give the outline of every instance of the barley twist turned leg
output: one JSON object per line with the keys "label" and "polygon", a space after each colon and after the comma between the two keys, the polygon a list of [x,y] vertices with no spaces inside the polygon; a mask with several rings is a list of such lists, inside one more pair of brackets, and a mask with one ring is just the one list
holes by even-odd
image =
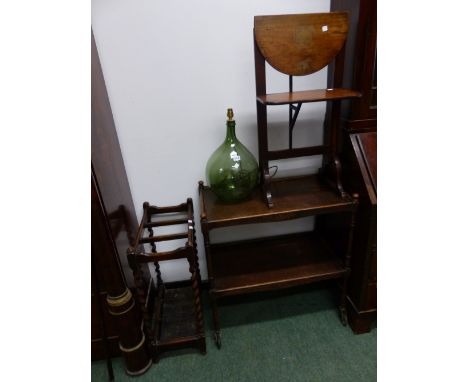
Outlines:
{"label": "barley twist turned leg", "polygon": [[198,257],[198,253],[196,237],[196,233],[195,226],[193,226],[193,242],[195,257],[195,264],[198,280],[199,287],[201,288],[201,275],[199,265]]}
{"label": "barley twist turned leg", "polygon": [[[157,279],[157,286],[158,288],[163,286],[162,278],[160,268],[160,266],[158,262],[156,262],[154,263]],[[153,253],[157,253],[156,245],[153,241],[151,244],[152,251]],[[154,236],[154,232],[152,228],[150,227],[148,227],[149,236],[150,238]]]}
{"label": "barley twist turned leg", "polygon": [[152,343],[154,339],[154,334],[151,328],[151,319],[146,306],[146,286],[143,277],[143,273],[141,268],[141,264],[133,261],[131,266],[133,273],[136,291],[136,298],[140,307],[140,310],[143,314],[143,327],[148,343]]}
{"label": "barley twist turned leg", "polygon": [[199,278],[197,268],[197,261],[196,257],[193,252],[188,259],[190,265],[191,279],[191,286],[193,291],[194,297],[194,306],[195,312],[197,333],[200,337],[199,344],[201,354],[206,354],[206,345],[203,334],[203,315],[200,294],[200,290],[198,280]]}

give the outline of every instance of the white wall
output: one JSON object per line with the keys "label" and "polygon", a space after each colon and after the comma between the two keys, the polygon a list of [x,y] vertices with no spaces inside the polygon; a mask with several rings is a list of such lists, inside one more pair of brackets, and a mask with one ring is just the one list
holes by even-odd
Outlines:
{"label": "white wall", "polygon": [[[133,0],[92,0],[92,25],[105,79],[119,139],[138,219],[140,219],[144,200],[159,205],[179,204],[191,196],[194,200],[202,277],[207,278],[202,235],[199,222],[198,195],[197,190],[198,180],[205,180],[205,164],[210,155],[224,139],[226,107],[233,107],[237,124],[237,136],[258,159],[257,140],[253,42],[253,15],[323,12],[329,11],[329,0],[262,0],[240,1],[204,0],[191,1]],[[313,228],[313,218],[220,230],[212,236],[215,241],[281,233],[305,231]],[[305,104],[302,108],[294,133],[295,147],[320,144],[322,137],[321,128],[325,110],[325,104]],[[269,109],[269,138],[271,149],[287,146],[287,105]],[[281,161],[279,174],[316,171],[320,164],[321,157],[306,159]],[[170,281],[188,278],[186,262],[176,261],[162,265],[165,280]],[[296,90],[326,87],[326,69],[314,75],[295,79]],[[267,92],[288,91],[288,77],[267,68]]]}

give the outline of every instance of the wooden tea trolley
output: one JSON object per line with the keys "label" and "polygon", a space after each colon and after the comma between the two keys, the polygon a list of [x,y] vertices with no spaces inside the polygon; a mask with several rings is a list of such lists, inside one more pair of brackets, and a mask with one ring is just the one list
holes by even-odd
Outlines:
{"label": "wooden tea trolley", "polygon": [[[150,205],[147,201],[143,205],[143,214],[134,244],[128,251],[128,262],[133,271],[137,293],[137,297],[143,316],[143,328],[154,362],[159,361],[159,356],[163,351],[183,347],[198,347],[202,354],[206,354],[206,345],[203,324],[203,319],[200,295],[200,279],[194,221],[193,216],[193,201],[189,198],[187,202],[177,206],[161,207]],[[174,287],[168,287],[163,282],[159,263],[177,259],[187,259],[191,276],[190,286]],[[184,245],[173,250],[167,251],[157,251],[156,242],[182,240],[186,240]],[[151,278],[148,286],[142,276],[142,264],[153,263],[155,267],[156,281]],[[162,234],[155,237],[153,229],[167,228],[169,226],[181,226],[185,228],[181,233]],[[150,244],[151,252],[147,253],[143,250],[145,244]]]}
{"label": "wooden tea trolley", "polygon": [[[215,342],[219,348],[221,344],[219,315],[217,301],[220,297],[285,288],[330,279],[341,279],[341,289],[339,309],[343,325],[347,324],[345,302],[347,282],[349,271],[355,212],[357,205],[357,195],[342,198],[320,182],[316,176],[301,177],[274,180],[271,185],[275,195],[275,205],[270,209],[264,201],[262,191],[258,188],[251,199],[237,204],[226,204],[219,201],[209,187],[199,182],[201,222],[206,254],[210,289],[209,293],[213,316]],[[312,232],[217,244],[210,244],[210,231],[216,228],[263,222],[282,221],[307,216],[336,213],[348,216],[349,228],[346,250],[340,253],[330,241],[328,228],[319,226]]]}

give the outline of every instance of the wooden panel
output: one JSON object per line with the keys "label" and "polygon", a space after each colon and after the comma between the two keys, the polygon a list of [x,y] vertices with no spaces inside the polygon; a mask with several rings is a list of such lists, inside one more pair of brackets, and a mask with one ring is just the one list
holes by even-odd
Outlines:
{"label": "wooden panel", "polygon": [[[92,340],[100,339],[103,335],[102,328],[102,324],[104,323],[106,331],[107,337],[118,336],[118,328],[116,324],[115,319],[110,314],[107,309],[106,299],[107,293],[103,292],[99,294],[91,294],[91,307],[92,311],[97,313],[96,315],[92,314],[91,321],[91,336]],[[99,302],[101,304],[102,310],[100,310]],[[99,297],[100,301],[97,301]]]}
{"label": "wooden panel", "polygon": [[326,248],[320,238],[313,232],[289,235],[272,238],[253,240],[237,243],[211,245],[214,282],[214,289],[217,295],[229,295],[288,287],[326,279],[341,277],[345,273],[344,262],[333,254],[330,249]]}
{"label": "wooden panel", "polygon": [[297,76],[306,75],[316,72],[329,64],[340,51],[346,39],[348,28],[348,18],[346,12],[337,12],[333,13],[325,13],[269,16],[254,16],[254,30],[257,43],[262,54],[270,65],[282,73]]}
{"label": "wooden panel", "polygon": [[[373,134],[377,134],[374,132],[370,132],[366,133],[360,133],[350,134],[349,137],[352,147],[349,152],[345,152],[344,155],[351,159],[350,163],[343,164],[344,173],[344,177],[349,179],[350,181],[352,189],[360,188],[360,191],[351,191],[354,192],[358,192],[363,199],[369,200],[371,204],[376,205],[377,203],[376,162],[376,148],[372,143],[376,144],[376,135],[375,140],[372,138],[367,141],[366,151],[363,150],[363,146],[360,139],[360,135]],[[372,178],[372,172],[369,163],[373,163],[375,179]],[[371,159],[367,160],[367,151],[369,151],[369,155],[371,155]],[[353,169],[348,165],[352,163],[355,165]],[[344,147],[348,147],[346,143]]]}
{"label": "wooden panel", "polygon": [[92,261],[95,267],[99,291],[106,291],[113,296],[119,296],[126,290],[126,286],[124,277],[118,255],[115,249],[115,245],[113,241],[110,227],[103,206],[94,174],[92,171],[91,194],[91,239]]}
{"label": "wooden panel", "polygon": [[205,223],[211,228],[241,224],[292,219],[304,216],[308,216],[326,212],[351,211],[354,207],[352,200],[343,199],[326,185],[319,181],[317,175],[303,177],[275,179],[272,183],[272,191],[275,196],[275,205],[269,209],[264,200],[259,187],[250,199],[236,204],[222,203],[208,187],[204,187],[202,194],[204,206],[201,213],[210,218]]}
{"label": "wooden panel", "polygon": [[344,185],[349,192],[357,192],[360,196],[360,201],[354,239],[351,269],[348,292],[350,323],[355,333],[364,333],[370,331],[372,323],[376,316],[376,308],[377,300],[376,287],[377,277],[376,270],[377,252],[376,241],[377,187],[371,178],[376,178],[376,131],[375,132],[361,133],[346,134],[344,139],[342,156]]}
{"label": "wooden panel", "polygon": [[[346,57],[343,86],[359,90],[363,96],[359,99],[354,99],[348,104],[344,104],[342,110],[342,118],[348,121],[345,127],[354,131],[362,131],[363,126],[359,123],[355,125],[353,121],[367,121],[367,125],[371,124],[375,132],[377,125],[377,37],[376,0],[330,0],[331,11],[346,11],[349,15],[349,28],[346,46]],[[329,69],[328,76],[328,83],[330,87],[333,82],[334,73]]]}
{"label": "wooden panel", "polygon": [[[102,292],[99,294],[93,293],[91,296],[91,357],[92,361],[103,359],[107,356],[114,357],[121,354],[118,344],[119,342],[118,329],[114,319],[108,312],[106,302],[106,292]],[[98,297],[101,300],[99,305]]]}
{"label": "wooden panel", "polygon": [[[119,339],[117,336],[107,337],[107,343],[104,343],[104,340],[100,339],[93,339],[91,342],[91,361],[101,360],[106,358],[107,354],[111,357],[115,357],[120,355],[121,351],[119,347]],[[105,349],[107,345],[107,350]]]}
{"label": "wooden panel", "polygon": [[361,133],[356,135],[358,139],[362,153],[362,157],[364,161],[376,193],[377,191],[377,132],[370,132],[368,133]]}
{"label": "wooden panel", "polygon": [[371,266],[370,264],[369,278],[370,282],[377,282],[377,244],[376,242],[372,244],[372,246],[370,254],[371,260],[370,258]]}
{"label": "wooden panel", "polygon": [[377,107],[377,52],[375,52],[376,57],[374,63],[374,67],[373,74],[371,91],[370,100],[370,107],[376,109]]}
{"label": "wooden panel", "polygon": [[373,282],[368,284],[367,298],[367,302],[366,307],[369,310],[378,308],[377,307],[377,282]]}
{"label": "wooden panel", "polygon": [[377,313],[376,309],[358,311],[356,307],[354,306],[352,301],[348,298],[346,301],[346,304],[348,313],[349,323],[352,329],[355,334],[360,334],[367,333],[371,331],[373,322],[377,320]]}
{"label": "wooden panel", "polygon": [[353,107],[351,119],[372,118],[377,119],[377,114],[376,101],[377,83],[377,15],[376,17],[377,7],[376,0],[363,0],[360,9],[360,17],[364,25],[365,29],[360,31],[363,37],[357,42],[355,56],[354,82],[362,90],[363,96]]}
{"label": "wooden panel", "polygon": [[338,88],[336,89],[320,89],[316,90],[300,91],[269,94],[257,97],[258,100],[264,104],[269,105],[278,105],[296,103],[300,102],[304,103],[326,101],[353,98],[358,98],[362,95],[359,92],[347,89]]}

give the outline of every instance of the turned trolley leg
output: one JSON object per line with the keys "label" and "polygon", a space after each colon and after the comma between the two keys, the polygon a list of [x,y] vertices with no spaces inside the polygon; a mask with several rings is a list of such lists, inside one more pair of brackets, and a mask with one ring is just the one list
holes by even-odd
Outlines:
{"label": "turned trolley leg", "polygon": [[219,312],[217,303],[217,299],[215,295],[211,290],[209,294],[210,298],[210,302],[212,313],[213,320],[214,334],[214,338],[216,345],[219,350],[221,347],[221,340],[220,329],[219,316]]}
{"label": "turned trolley leg", "polygon": [[[219,350],[221,347],[220,326],[219,323],[219,315],[217,303],[217,299],[213,290],[214,285],[212,263],[211,258],[209,229],[206,223],[206,215],[202,211],[201,218],[201,222],[204,241],[206,259],[207,261],[207,267],[210,287],[209,294],[210,307],[212,312],[213,323],[214,331],[214,340]],[[201,190],[203,186],[203,182],[199,182],[200,188]]]}
{"label": "turned trolley leg", "polygon": [[344,282],[343,283],[343,289],[342,294],[340,300],[340,307],[339,305],[340,316],[341,322],[343,326],[347,326],[348,322],[347,313],[345,304],[346,292],[346,288],[347,280],[348,276],[346,274]]}

